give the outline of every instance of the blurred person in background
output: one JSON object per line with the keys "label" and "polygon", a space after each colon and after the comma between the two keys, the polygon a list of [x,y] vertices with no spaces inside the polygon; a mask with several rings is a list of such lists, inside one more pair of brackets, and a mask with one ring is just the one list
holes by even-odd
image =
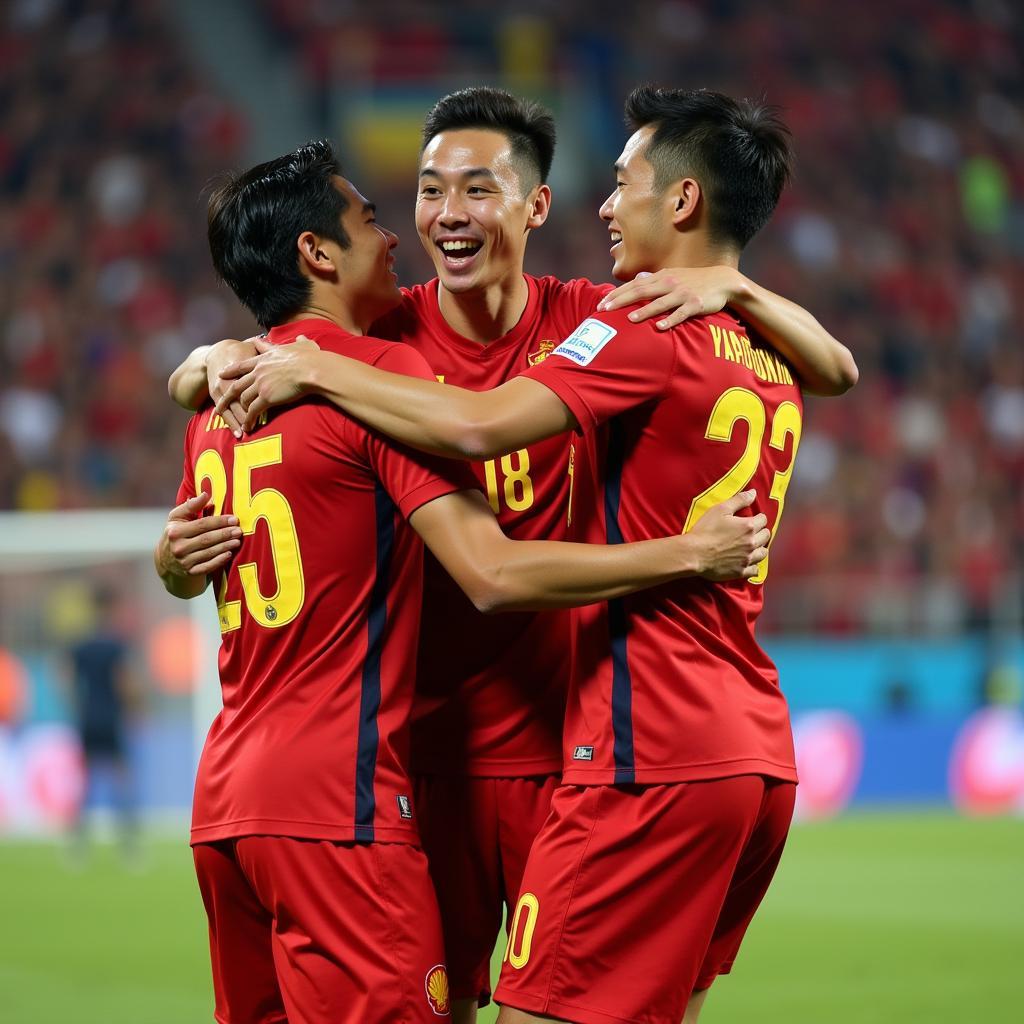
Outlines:
{"label": "blurred person in background", "polygon": [[116,591],[108,585],[98,584],[91,595],[95,621],[90,633],[70,648],[67,655],[69,687],[74,723],[81,744],[85,765],[85,786],[72,828],[72,850],[76,861],[84,858],[88,834],[87,817],[101,776],[106,775],[112,783],[113,802],[121,844],[126,858],[134,859],[137,854],[138,828],[135,785],[127,736],[130,721],[139,704],[140,694],[129,669],[130,648],[117,619],[119,597]]}
{"label": "blurred person in background", "polygon": [[[413,760],[422,833],[440,903],[457,1021],[470,1021],[490,996],[489,961],[503,918],[511,916],[529,848],[547,813],[561,765],[560,743],[570,665],[569,620],[565,613],[526,613],[483,620],[439,566],[428,558],[413,729]],[[472,88],[441,98],[424,124],[416,221],[421,241],[434,262],[438,279],[405,291],[402,307],[373,327],[376,334],[400,340],[422,351],[444,384],[486,390],[541,362],[608,294],[611,286],[527,275],[523,268],[527,241],[546,220],[552,196],[546,182],[555,144],[554,121],[544,108],[496,89]],[[750,283],[731,266],[664,273],[648,281],[643,293],[654,300],[639,316],[663,314],[666,329],[688,315],[733,302],[790,352],[813,383],[819,361],[828,362],[841,348],[808,313]],[[564,433],[537,443],[489,452],[475,464],[476,474],[505,530],[513,537],[557,540],[568,536],[575,446]],[[275,400],[309,391],[331,398],[330,371],[342,365],[329,355],[286,345],[263,359],[258,372],[284,390]],[[172,377],[171,388],[186,405],[224,387],[215,370],[238,345],[224,343],[196,356]],[[219,411],[229,416],[232,403],[221,401]]]}

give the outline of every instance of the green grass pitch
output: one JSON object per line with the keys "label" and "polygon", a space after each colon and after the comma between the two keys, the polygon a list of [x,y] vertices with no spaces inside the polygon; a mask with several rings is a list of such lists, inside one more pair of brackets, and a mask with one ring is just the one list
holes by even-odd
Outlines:
{"label": "green grass pitch", "polygon": [[[776,882],[751,930],[732,975],[715,984],[703,1015],[704,1024],[910,1024],[935,1021],[992,1024],[1021,1020],[1024,992],[1024,820],[966,820],[939,813],[857,814],[833,822],[801,825],[794,830]],[[142,871],[123,871],[113,848],[100,846],[81,870],[69,870],[60,847],[45,843],[0,844],[0,1019],[7,1024],[189,1024],[213,1020],[204,919],[184,838],[180,842],[150,841]],[[481,1024],[494,1021],[490,1008],[481,1013]]]}

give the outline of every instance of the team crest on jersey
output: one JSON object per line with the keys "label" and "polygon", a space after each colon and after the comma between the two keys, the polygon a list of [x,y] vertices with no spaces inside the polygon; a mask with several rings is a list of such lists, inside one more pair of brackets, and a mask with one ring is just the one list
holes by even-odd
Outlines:
{"label": "team crest on jersey", "polygon": [[594,752],[593,746],[587,745],[577,745],[574,749],[573,756],[573,760],[578,761],[592,761]]}
{"label": "team crest on jersey", "polygon": [[399,810],[399,814],[402,819],[413,819],[413,812],[411,800],[407,795],[398,795],[396,798]]}
{"label": "team crest on jersey", "polygon": [[589,365],[609,341],[617,334],[617,330],[603,322],[589,317],[575,329],[573,333],[554,349],[553,354],[565,357],[580,365]]}
{"label": "team crest on jersey", "polygon": [[536,365],[544,361],[556,348],[556,342],[550,339],[546,339],[541,341],[537,350],[533,352],[528,353],[527,358],[529,366]]}
{"label": "team crest on jersey", "polygon": [[431,968],[427,973],[425,979],[425,989],[427,1001],[436,1016],[448,1016],[450,1012],[450,1002],[449,981],[445,965],[440,963]]}

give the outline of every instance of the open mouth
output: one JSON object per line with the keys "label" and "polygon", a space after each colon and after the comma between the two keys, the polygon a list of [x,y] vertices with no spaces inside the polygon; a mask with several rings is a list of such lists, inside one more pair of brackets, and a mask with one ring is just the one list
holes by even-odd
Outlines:
{"label": "open mouth", "polygon": [[436,243],[437,247],[442,254],[444,265],[449,269],[456,271],[464,269],[470,266],[475,258],[483,248],[483,243],[473,239],[464,239],[460,240],[447,240]]}
{"label": "open mouth", "polygon": [[622,240],[622,236],[621,232],[616,231],[612,231],[608,234],[610,234],[611,243],[611,248],[614,249]]}

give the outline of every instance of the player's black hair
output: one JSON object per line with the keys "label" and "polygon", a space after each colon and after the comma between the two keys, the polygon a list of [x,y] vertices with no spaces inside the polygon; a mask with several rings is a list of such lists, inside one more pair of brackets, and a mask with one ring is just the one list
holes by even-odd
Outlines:
{"label": "player's black hair", "polygon": [[683,177],[693,177],[700,183],[707,206],[711,237],[742,247],[767,223],[791,174],[792,157],[790,133],[774,107],[736,100],[715,91],[670,89],[643,86],[634,90],[625,103],[626,122],[632,132],[650,124],[656,126],[645,156],[655,169],[655,188],[662,189]]}
{"label": "player's black hair", "polygon": [[426,147],[435,136],[444,131],[476,128],[496,131],[507,137],[518,166],[524,194],[537,184],[546,183],[552,163],[556,141],[556,130],[552,114],[538,103],[518,98],[505,91],[489,87],[474,87],[457,91],[440,99],[427,115],[423,128],[422,148]]}
{"label": "player's black hair", "polygon": [[290,153],[227,178],[211,192],[208,204],[208,240],[215,270],[266,330],[298,314],[311,296],[311,281],[300,272],[296,241],[299,235],[308,230],[348,248],[351,242],[339,222],[348,202],[335,186],[333,176],[341,174],[340,164],[330,142],[323,140],[311,142]]}

